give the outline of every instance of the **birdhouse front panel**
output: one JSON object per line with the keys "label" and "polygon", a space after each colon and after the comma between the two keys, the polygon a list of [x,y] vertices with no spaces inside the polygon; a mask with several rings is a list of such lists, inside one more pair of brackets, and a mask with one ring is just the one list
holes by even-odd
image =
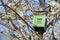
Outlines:
{"label": "birdhouse front panel", "polygon": [[34,26],[37,27],[44,27],[45,25],[45,15],[43,14],[37,14],[39,15],[35,15],[34,22]]}

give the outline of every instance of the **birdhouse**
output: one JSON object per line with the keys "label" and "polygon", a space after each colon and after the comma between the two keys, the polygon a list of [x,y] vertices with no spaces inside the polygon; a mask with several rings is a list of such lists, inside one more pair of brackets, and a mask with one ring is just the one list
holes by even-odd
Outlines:
{"label": "birdhouse", "polygon": [[34,16],[35,14],[34,19],[34,27],[37,28],[37,27],[40,28],[46,28],[46,24],[45,26],[46,22],[46,21],[45,17],[47,12],[45,11],[33,11],[35,12]]}

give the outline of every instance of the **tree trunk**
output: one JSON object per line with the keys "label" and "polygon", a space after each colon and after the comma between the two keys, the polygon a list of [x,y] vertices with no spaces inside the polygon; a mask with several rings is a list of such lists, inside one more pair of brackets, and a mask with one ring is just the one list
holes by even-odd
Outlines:
{"label": "tree trunk", "polygon": [[40,5],[44,10],[45,8],[45,0],[39,0],[40,4]]}

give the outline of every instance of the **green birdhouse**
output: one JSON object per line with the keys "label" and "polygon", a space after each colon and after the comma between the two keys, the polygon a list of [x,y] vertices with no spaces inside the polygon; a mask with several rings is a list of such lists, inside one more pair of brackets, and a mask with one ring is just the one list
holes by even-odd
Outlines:
{"label": "green birdhouse", "polygon": [[44,11],[35,11],[34,23],[34,27],[37,28],[44,28],[45,31],[46,25],[46,18],[45,20],[46,12]]}

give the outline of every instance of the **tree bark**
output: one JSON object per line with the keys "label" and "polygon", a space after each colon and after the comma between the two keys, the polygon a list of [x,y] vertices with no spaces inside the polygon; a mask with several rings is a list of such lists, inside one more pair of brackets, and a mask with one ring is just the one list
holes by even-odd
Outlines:
{"label": "tree bark", "polygon": [[45,8],[45,0],[39,0],[40,4],[40,5],[44,10]]}

